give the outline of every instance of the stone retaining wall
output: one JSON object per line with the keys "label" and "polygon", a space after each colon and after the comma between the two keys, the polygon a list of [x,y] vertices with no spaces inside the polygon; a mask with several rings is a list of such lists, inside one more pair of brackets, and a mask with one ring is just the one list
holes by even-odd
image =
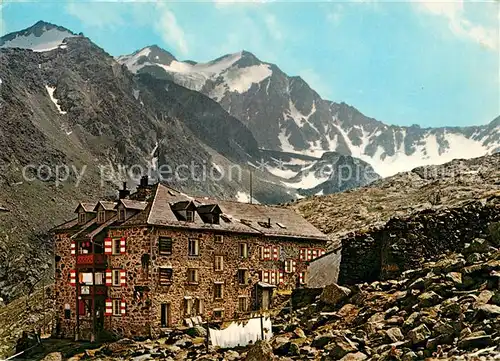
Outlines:
{"label": "stone retaining wall", "polygon": [[420,212],[408,218],[393,218],[383,227],[371,229],[362,233],[352,234],[342,240],[342,258],[339,277],[339,284],[353,284],[397,277],[401,272],[413,268],[417,268],[422,262],[432,260],[444,253],[460,250],[465,243],[469,243],[475,238],[490,238],[490,225],[500,221],[500,203],[498,198],[494,198],[485,203],[476,201],[459,208],[440,210],[436,211],[428,210]]}

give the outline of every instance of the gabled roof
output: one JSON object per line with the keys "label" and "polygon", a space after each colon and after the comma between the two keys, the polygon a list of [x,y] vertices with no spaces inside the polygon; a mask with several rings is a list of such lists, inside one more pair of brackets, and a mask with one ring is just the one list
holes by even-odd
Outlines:
{"label": "gabled roof", "polygon": [[198,213],[202,214],[209,213],[221,214],[222,212],[222,211],[218,205],[219,204],[205,204],[197,207],[197,209]]}
{"label": "gabled roof", "polygon": [[180,201],[173,203],[171,203],[171,209],[174,211],[193,210],[196,210],[196,206],[194,204],[191,200],[182,200],[184,201]]}
{"label": "gabled roof", "polygon": [[94,208],[96,207],[96,203],[91,203],[81,202],[77,207],[74,212],[74,213],[78,213],[78,211],[80,207],[83,208],[84,212],[90,213],[94,212]]}
{"label": "gabled roof", "polygon": [[146,202],[133,200],[125,199],[120,199],[118,203],[116,203],[115,209],[121,204],[123,204],[124,208],[129,209],[138,210],[142,211],[143,210],[147,207],[148,203]]}
{"label": "gabled roof", "polygon": [[[235,232],[261,234],[269,236],[303,238],[322,240],[328,241],[328,237],[321,232],[292,209],[280,207],[234,202],[200,197],[198,198],[192,197],[159,184],[156,189],[155,195],[151,205],[147,210],[148,214],[146,223],[152,225],[175,226],[199,229],[216,229]],[[196,212],[194,222],[178,221],[170,206],[171,203],[176,203],[181,201],[191,201],[199,207],[209,208],[213,205],[217,205],[221,212],[222,221],[218,224],[204,223]],[[270,228],[268,226],[270,219]]]}
{"label": "gabled roof", "polygon": [[96,211],[100,207],[98,206],[102,206],[104,210],[109,211],[116,211],[114,207],[118,204],[115,202],[103,201],[99,201],[95,206],[93,210]]}

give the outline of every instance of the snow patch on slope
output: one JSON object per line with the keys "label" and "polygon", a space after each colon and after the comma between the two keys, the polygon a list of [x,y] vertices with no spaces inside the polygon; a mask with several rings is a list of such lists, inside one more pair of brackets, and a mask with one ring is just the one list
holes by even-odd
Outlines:
{"label": "snow patch on slope", "polygon": [[[236,195],[236,199],[238,202],[245,203],[250,203],[250,194],[246,193],[247,192],[238,191]],[[256,204],[260,204],[259,203],[256,199],[252,197],[252,203]]]}
{"label": "snow patch on slope", "polygon": [[52,102],[54,103],[60,114],[67,114],[67,112],[62,110],[59,104],[58,105],[58,100],[54,97],[55,87],[52,87],[46,86],[46,89]]}
{"label": "snow patch on slope", "polygon": [[247,92],[254,83],[259,83],[267,78],[273,74],[269,66],[270,65],[263,64],[242,68],[232,68],[228,70],[224,73],[224,77],[226,85],[229,90],[234,92],[243,93]]}
{"label": "snow patch on slope", "polygon": [[36,52],[40,52],[49,51],[55,49],[59,47],[63,47],[63,39],[76,36],[71,33],[67,31],[63,31],[56,29],[51,29],[45,31],[38,37],[33,34],[27,35],[17,35],[14,39],[7,41],[2,45],[0,47],[3,48],[19,48],[30,49]]}

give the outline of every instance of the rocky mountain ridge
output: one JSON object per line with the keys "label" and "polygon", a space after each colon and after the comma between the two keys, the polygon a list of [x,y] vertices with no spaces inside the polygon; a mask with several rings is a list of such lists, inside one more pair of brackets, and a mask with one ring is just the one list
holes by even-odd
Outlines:
{"label": "rocky mountain ridge", "polygon": [[378,180],[364,187],[326,196],[315,196],[288,203],[308,220],[334,240],[338,240],[350,233],[360,230],[383,226],[393,217],[406,217],[421,211],[436,211],[459,207],[474,201],[484,201],[490,197],[500,193],[500,153],[472,159],[458,159],[442,165],[421,167],[390,177]]}
{"label": "rocky mountain ridge", "polygon": [[388,125],[366,116],[350,105],[325,100],[300,77],[288,76],[275,65],[259,60],[254,54],[244,51],[226,55],[207,63],[197,63],[190,61],[179,61],[170,53],[156,46],[143,48],[130,55],[121,56],[116,59],[135,73],[150,73],[159,78],[170,79],[177,83],[205,94],[218,102],[231,114],[247,125],[254,135],[261,148],[286,152],[293,152],[320,157],[324,152],[333,151],[358,158],[370,164],[377,173],[385,177],[420,166],[443,163],[459,158],[471,158],[498,152],[500,148],[500,117],[483,126],[427,128],[417,126],[405,127]]}

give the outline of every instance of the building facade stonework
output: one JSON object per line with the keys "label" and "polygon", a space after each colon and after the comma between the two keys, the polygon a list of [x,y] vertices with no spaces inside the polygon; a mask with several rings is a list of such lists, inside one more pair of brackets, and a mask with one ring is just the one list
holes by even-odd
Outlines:
{"label": "building facade stonework", "polygon": [[[56,266],[57,332],[60,337],[91,339],[106,331],[125,337],[158,337],[165,330],[194,324],[210,319],[232,319],[253,311],[271,308],[273,292],[299,287],[305,283],[307,262],[324,254],[327,238],[291,210],[281,208],[208,199],[195,199],[161,185],[150,186],[142,183],[141,198],[120,199],[114,204],[115,214],[109,211],[110,204],[76,208],[79,213],[93,208],[89,213],[90,217],[80,217],[54,229]],[[105,216],[95,214],[103,208],[107,208]]]}

